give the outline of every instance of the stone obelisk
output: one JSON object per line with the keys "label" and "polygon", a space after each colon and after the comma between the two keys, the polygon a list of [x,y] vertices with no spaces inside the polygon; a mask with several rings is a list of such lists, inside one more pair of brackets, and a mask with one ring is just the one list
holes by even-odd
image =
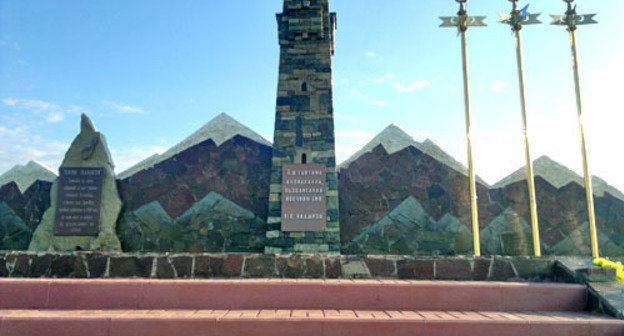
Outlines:
{"label": "stone obelisk", "polygon": [[329,11],[329,0],[284,0],[283,13],[277,14],[279,36],[280,58],[269,204],[266,253],[340,253],[340,234],[338,212],[338,193],[336,169],[332,88],[332,58],[334,51],[334,34],[336,26],[336,14]]}

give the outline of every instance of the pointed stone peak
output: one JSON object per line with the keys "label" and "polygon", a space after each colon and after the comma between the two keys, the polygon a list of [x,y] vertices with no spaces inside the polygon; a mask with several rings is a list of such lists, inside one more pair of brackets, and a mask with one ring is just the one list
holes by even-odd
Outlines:
{"label": "pointed stone peak", "polygon": [[555,167],[558,169],[569,169],[561,164],[552,159],[547,155],[543,155],[534,160],[534,165],[544,166],[545,167],[550,166]]}
{"label": "pointed stone peak", "polygon": [[53,182],[57,178],[57,174],[45,165],[35,161],[30,161],[25,165],[16,165],[1,175],[0,176],[0,186],[2,186],[12,182],[16,183],[21,193],[23,193],[37,180]]}
{"label": "pointed stone peak", "polygon": [[217,146],[219,146],[237,135],[241,135],[254,141],[267,146],[273,145],[257,133],[240,123],[236,120],[225,113],[221,113],[215,117],[191,135],[162,154],[155,154],[120,173],[117,178],[123,179],[129,177],[142,170],[147,169],[182,152],[191,147],[210,139],[214,141]]}
{"label": "pointed stone peak", "polygon": [[[561,188],[568,184],[573,182],[584,187],[584,178],[565,166],[544,155],[533,161],[534,176],[539,176],[544,179],[556,188]],[[604,180],[592,175],[593,189],[594,194],[598,196],[604,196],[604,193],[607,192],[617,198],[624,201],[624,194],[615,188],[609,185]],[[516,182],[526,180],[526,168],[522,167],[495,184],[493,188],[501,188]]]}
{"label": "pointed stone peak", "polygon": [[[581,177],[566,167],[547,156],[544,155],[533,161],[533,167],[534,175],[541,177],[557,188],[563,187],[571,182],[575,182],[583,185]],[[501,188],[513,183],[524,180],[526,180],[526,167],[523,166],[511,174],[495,184],[494,185],[495,188]]]}
{"label": "pointed stone peak", "polygon": [[398,126],[395,124],[390,124],[379,133],[361,149],[339,165],[340,168],[347,168],[349,164],[357,159],[364,154],[370,152],[379,145],[382,145],[388,154],[392,154],[410,146],[419,147],[419,144],[408,134]]}
{"label": "pointed stone peak", "polygon": [[171,151],[181,149],[180,151],[211,138],[216,144],[218,146],[237,135],[241,135],[264,145],[271,146],[271,143],[258,134],[225,113],[221,113],[211,120],[197,131],[177,145],[168,151]]}
{"label": "pointed stone peak", "polygon": [[[427,139],[421,143],[417,141],[405,131],[394,123],[389,125],[377,135],[361,149],[339,165],[339,168],[346,168],[354,161],[364,154],[370,152],[377,146],[382,145],[386,151],[390,154],[400,151],[407,147],[412,146],[418,149],[424,153],[432,157],[441,163],[467,176],[467,168],[452,157],[431,140]],[[477,176],[477,181],[485,186],[489,186],[484,180]]]}
{"label": "pointed stone peak", "polygon": [[409,196],[397,206],[389,212],[389,216],[396,216],[401,215],[407,218],[414,220],[423,220],[429,216],[418,200],[416,200],[413,196]]}
{"label": "pointed stone peak", "polygon": [[56,173],[50,168],[45,164],[35,160],[30,160],[25,166],[26,168],[31,169],[42,169],[56,176]]}
{"label": "pointed stone peak", "polygon": [[97,131],[93,122],[92,121],[86,114],[82,113],[81,116],[81,133],[86,132],[92,133],[96,133]]}
{"label": "pointed stone peak", "polygon": [[594,175],[592,178],[592,186],[595,194],[599,196],[604,196],[605,191],[606,192],[619,199],[624,201],[624,193],[614,187],[610,185],[604,180],[599,177]]}
{"label": "pointed stone peak", "polygon": [[[468,169],[463,164],[459,162],[430,139],[426,139],[426,140],[422,142],[419,148],[422,151],[442,163],[463,174],[467,176],[468,174]],[[489,187],[489,184],[480,177],[476,176],[477,182],[485,186]]]}

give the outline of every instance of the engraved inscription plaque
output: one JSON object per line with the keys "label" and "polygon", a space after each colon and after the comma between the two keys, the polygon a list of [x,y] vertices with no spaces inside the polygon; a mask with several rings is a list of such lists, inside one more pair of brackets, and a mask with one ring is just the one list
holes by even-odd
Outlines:
{"label": "engraved inscription plaque", "polygon": [[102,193],[102,187],[104,176],[104,168],[61,167],[58,186],[57,203],[54,230],[54,235],[65,236],[97,236],[100,231],[100,216]]}
{"label": "engraved inscription plaque", "polygon": [[282,167],[282,193],[281,198],[282,210],[281,227],[282,231],[324,231],[326,228],[326,167],[322,165],[312,164],[295,164],[291,165],[285,164]]}

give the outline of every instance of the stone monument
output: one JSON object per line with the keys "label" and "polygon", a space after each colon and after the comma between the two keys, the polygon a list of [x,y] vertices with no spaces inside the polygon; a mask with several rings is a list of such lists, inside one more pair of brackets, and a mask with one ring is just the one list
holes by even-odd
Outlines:
{"label": "stone monument", "polygon": [[115,229],[117,220],[122,204],[118,194],[114,172],[114,165],[106,143],[105,137],[96,130],[91,120],[84,113],[81,118],[81,130],[70,146],[59,169],[60,173],[59,177],[54,183],[51,190],[51,204],[33,235],[29,250],[40,251],[61,251],[80,250],[103,251],[121,251],[120,242],[116,235]]}
{"label": "stone monument", "polygon": [[333,113],[331,60],[334,50],[334,33],[336,25],[336,14],[329,11],[329,0],[284,0],[283,13],[277,14],[280,50],[280,61],[269,204],[266,253],[302,252],[307,253],[340,253],[340,233],[338,213],[338,191],[336,169]]}

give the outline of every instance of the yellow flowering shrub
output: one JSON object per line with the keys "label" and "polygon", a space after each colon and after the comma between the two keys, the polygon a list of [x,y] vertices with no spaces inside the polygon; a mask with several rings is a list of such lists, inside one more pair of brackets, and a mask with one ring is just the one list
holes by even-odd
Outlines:
{"label": "yellow flowering shrub", "polygon": [[616,262],[609,260],[605,258],[597,258],[593,260],[593,264],[603,267],[615,268],[617,272],[617,280],[622,283],[624,283],[624,265],[620,262]]}

